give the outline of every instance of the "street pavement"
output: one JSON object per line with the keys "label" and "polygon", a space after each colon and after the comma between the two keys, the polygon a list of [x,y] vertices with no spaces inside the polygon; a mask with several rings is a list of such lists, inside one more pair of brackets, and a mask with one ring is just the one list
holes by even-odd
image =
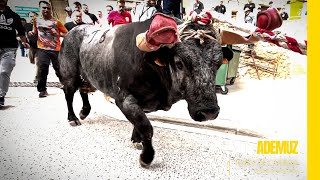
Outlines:
{"label": "street pavement", "polygon": [[[155,160],[149,170],[141,168],[138,163],[139,151],[131,147],[130,142],[132,127],[115,105],[105,100],[101,92],[95,92],[89,96],[92,107],[91,113],[79,128],[69,127],[67,120],[67,109],[63,92],[58,88],[48,88],[49,97],[45,98],[39,98],[35,87],[11,87],[6,98],[6,106],[0,110],[0,179],[169,179],[306,179],[306,78],[304,74],[291,79],[283,80],[247,80],[241,79],[232,86],[228,86],[230,92],[226,95],[217,94],[221,112],[217,120],[200,123],[195,122],[189,117],[186,101],[179,101],[168,111],[159,111],[148,114],[155,129],[153,142],[156,152]],[[256,155],[257,141],[261,138],[279,140],[299,140],[298,155]],[[26,58],[18,57],[16,66],[12,75],[11,82],[32,82],[34,75],[34,65],[30,64]],[[75,112],[79,112],[82,106],[80,95],[76,94],[74,104]],[[58,81],[51,67],[48,82]],[[284,166],[278,163],[284,159],[289,161],[290,165]],[[275,169],[282,169],[287,172],[291,169],[290,173],[275,172]],[[262,166],[258,161],[268,162],[270,166]],[[261,169],[269,167],[273,168],[261,173]]]}

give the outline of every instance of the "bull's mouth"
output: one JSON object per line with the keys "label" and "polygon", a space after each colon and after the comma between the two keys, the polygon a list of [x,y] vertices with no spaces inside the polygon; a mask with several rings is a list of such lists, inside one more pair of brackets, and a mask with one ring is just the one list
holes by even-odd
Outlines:
{"label": "bull's mouth", "polygon": [[215,110],[209,110],[197,111],[194,116],[193,119],[196,121],[200,122],[209,120],[213,120],[217,118],[219,114],[219,109]]}

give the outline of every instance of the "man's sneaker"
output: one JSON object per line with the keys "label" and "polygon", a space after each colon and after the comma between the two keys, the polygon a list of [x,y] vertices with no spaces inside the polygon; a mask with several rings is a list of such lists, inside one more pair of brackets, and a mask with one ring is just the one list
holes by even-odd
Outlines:
{"label": "man's sneaker", "polygon": [[5,97],[0,97],[0,106],[4,106],[4,100],[5,102],[4,98]]}
{"label": "man's sneaker", "polygon": [[43,91],[39,93],[39,98],[47,97],[48,95],[47,91]]}

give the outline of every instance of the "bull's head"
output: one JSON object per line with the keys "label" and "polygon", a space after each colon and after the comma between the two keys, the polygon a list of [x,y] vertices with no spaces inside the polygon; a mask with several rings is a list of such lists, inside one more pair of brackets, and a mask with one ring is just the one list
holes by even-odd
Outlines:
{"label": "bull's head", "polygon": [[[170,68],[175,88],[183,94],[183,98],[186,99],[190,116],[196,121],[204,121],[210,119],[214,119],[218,116],[220,109],[218,105],[215,89],[215,85],[216,73],[222,62],[223,54],[219,41],[212,39],[206,38],[202,40],[195,38],[183,39],[181,43],[177,43],[172,49],[175,53],[173,61],[170,64]],[[196,29],[203,28],[201,25],[193,24],[191,29]]]}
{"label": "bull's head", "polygon": [[[220,39],[217,39],[217,32],[212,31],[212,25],[205,26],[193,23],[191,23],[183,28],[190,31],[192,35],[182,39],[182,41],[173,39],[167,39],[171,42],[173,40],[176,41],[175,45],[168,48],[160,48],[160,46],[152,46],[149,42],[146,34],[141,34],[137,39],[137,45],[140,50],[152,52],[151,51],[157,50],[155,61],[155,63],[161,66],[167,65],[169,69],[172,81],[172,93],[179,98],[186,99],[190,116],[196,121],[204,121],[210,119],[216,119],[219,113],[220,109],[218,105],[215,89],[215,84],[216,74],[222,62],[223,56],[223,52],[220,43]],[[209,33],[205,35],[202,33]],[[228,53],[230,51],[223,51]]]}

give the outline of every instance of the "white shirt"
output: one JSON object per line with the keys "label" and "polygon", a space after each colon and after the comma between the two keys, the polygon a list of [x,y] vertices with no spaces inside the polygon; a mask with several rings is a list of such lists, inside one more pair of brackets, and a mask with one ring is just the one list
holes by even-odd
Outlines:
{"label": "white shirt", "polygon": [[139,4],[136,8],[136,12],[134,20],[135,18],[138,21],[144,21],[151,18],[157,11],[158,10],[154,7],[149,7],[144,3]]}
{"label": "white shirt", "polygon": [[67,16],[65,19],[65,23],[72,22],[73,21],[72,17]]}

